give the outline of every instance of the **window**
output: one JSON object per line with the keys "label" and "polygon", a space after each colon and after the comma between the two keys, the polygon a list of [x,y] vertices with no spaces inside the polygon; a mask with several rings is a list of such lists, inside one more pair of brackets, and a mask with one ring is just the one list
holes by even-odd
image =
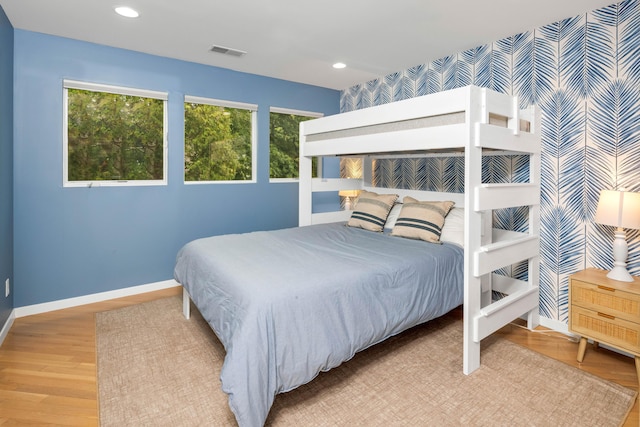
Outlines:
{"label": "window", "polygon": [[184,145],[185,143],[184,174],[185,182],[240,181],[252,181],[255,175],[254,164],[256,146],[255,141],[255,128],[257,105],[186,96],[184,108],[185,112],[184,124],[185,128]]}
{"label": "window", "polygon": [[[270,110],[270,179],[297,179],[299,176],[299,126],[300,122],[320,117],[322,114],[310,112],[305,112],[272,107]],[[317,159],[313,158],[313,177],[317,176]]]}
{"label": "window", "polygon": [[160,185],[166,184],[166,108],[167,94],[143,90],[110,86],[65,80],[63,85],[65,102],[63,180],[64,186]]}

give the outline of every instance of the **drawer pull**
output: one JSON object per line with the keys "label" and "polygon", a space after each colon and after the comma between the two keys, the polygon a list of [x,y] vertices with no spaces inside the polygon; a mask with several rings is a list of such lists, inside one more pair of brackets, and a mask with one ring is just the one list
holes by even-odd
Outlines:
{"label": "drawer pull", "polygon": [[615,292],[616,289],[609,287],[601,285],[597,285],[598,289],[604,290],[606,291]]}
{"label": "drawer pull", "polygon": [[598,311],[598,316],[606,318],[611,320],[615,320],[615,316],[614,316],[607,314],[599,312]]}

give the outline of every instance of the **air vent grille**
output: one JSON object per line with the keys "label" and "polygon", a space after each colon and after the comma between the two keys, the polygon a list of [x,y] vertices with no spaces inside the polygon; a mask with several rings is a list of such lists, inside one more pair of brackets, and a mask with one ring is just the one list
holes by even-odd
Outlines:
{"label": "air vent grille", "polygon": [[213,45],[210,50],[211,52],[223,54],[238,57],[240,57],[246,54],[247,52],[241,50],[229,48],[217,45]]}

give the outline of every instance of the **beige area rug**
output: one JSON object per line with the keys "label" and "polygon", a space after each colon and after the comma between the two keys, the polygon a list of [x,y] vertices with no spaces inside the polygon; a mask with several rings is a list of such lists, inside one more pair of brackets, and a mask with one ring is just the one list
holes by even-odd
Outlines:
{"label": "beige area rug", "polygon": [[[483,340],[482,367],[470,376],[462,375],[462,330],[460,321],[437,319],[399,335],[356,355],[352,360],[318,377],[305,386],[278,396],[267,421],[270,426],[620,426],[634,403],[635,392],[536,353],[500,338]],[[232,426],[236,424],[220,386],[219,375],[224,355],[223,347],[195,309],[190,321],[182,317],[180,297],[172,297],[96,315],[100,422],[102,426]]]}

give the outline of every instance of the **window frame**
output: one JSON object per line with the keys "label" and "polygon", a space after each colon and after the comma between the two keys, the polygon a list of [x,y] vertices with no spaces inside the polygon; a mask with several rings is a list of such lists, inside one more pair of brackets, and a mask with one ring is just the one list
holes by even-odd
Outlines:
{"label": "window frame", "polygon": [[257,145],[258,137],[257,139],[258,130],[257,121],[258,105],[255,104],[224,100],[190,95],[185,95],[183,103],[183,125],[184,123],[184,104],[190,103],[247,110],[251,111],[251,172],[251,179],[245,180],[219,180],[197,181],[187,181],[185,175],[185,158],[186,150],[183,148],[186,143],[184,136],[186,129],[183,130],[183,147],[182,174],[183,184],[188,185],[225,184],[255,184],[257,181],[257,158],[258,152]]}
{"label": "window frame", "polygon": [[[63,151],[63,187],[118,187],[141,186],[166,186],[168,183],[168,93],[143,89],[63,79]],[[69,101],[68,89],[74,89],[97,92],[101,92],[119,95],[133,96],[156,99],[163,101],[163,127],[162,131],[163,139],[163,178],[155,180],[97,180],[69,181],[69,166],[68,161],[69,149],[68,145]]]}
{"label": "window frame", "polygon": [[[269,130],[271,121],[270,117],[271,113],[285,114],[317,118],[325,117],[323,113],[301,110],[271,106],[269,109]],[[295,183],[299,182],[299,178],[272,178],[269,171],[269,182],[272,183]],[[322,157],[319,157],[317,163],[317,176],[322,177]],[[269,134],[269,151],[270,153],[271,141],[271,134]],[[271,159],[269,157],[269,170],[270,170]],[[298,165],[298,176],[299,174],[299,163]]]}

